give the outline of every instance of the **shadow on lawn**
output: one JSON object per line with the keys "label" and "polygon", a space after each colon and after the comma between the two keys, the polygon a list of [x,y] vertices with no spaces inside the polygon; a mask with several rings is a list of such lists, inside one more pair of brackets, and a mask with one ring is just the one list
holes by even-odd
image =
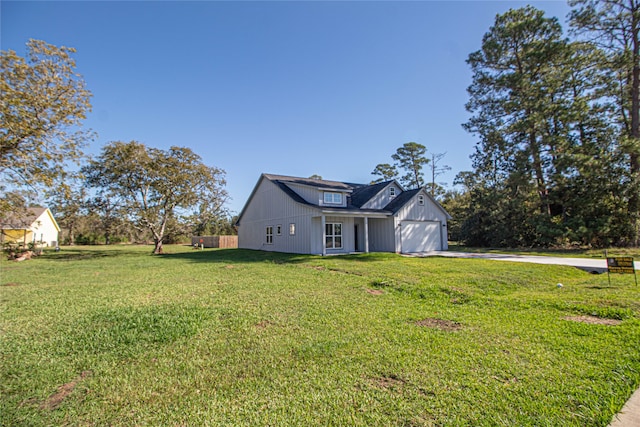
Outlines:
{"label": "shadow on lawn", "polygon": [[159,256],[169,260],[173,259],[188,260],[193,262],[212,263],[262,263],[266,262],[279,263],[295,263],[306,262],[315,256],[309,255],[293,254],[262,251],[257,250],[237,249],[194,250],[192,252],[166,253]]}
{"label": "shadow on lawn", "polygon": [[296,254],[234,248],[234,249],[199,250],[170,254],[160,255],[167,259],[185,259],[193,262],[214,263],[261,263],[268,262],[278,264],[294,264],[333,258],[338,257],[343,260],[351,260],[355,262],[365,262],[378,261],[390,255],[391,254],[380,254],[376,253],[339,255],[324,257],[318,255]]}
{"label": "shadow on lawn", "polygon": [[88,251],[86,247],[73,248],[67,247],[57,252],[46,250],[44,256],[48,259],[66,261],[88,260],[97,258],[116,257],[124,255],[140,255],[142,252],[128,251],[120,249],[116,250],[97,250],[93,248],[89,249]]}

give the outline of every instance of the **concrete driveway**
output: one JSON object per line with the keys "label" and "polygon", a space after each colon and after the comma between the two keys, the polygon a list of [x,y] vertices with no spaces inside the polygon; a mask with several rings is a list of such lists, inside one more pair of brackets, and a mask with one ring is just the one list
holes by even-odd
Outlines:
{"label": "concrete driveway", "polygon": [[[475,253],[447,251],[431,251],[405,255],[421,257],[435,256],[461,258],[475,258],[502,261],[521,262],[543,264],[550,264],[572,266],[593,273],[603,273],[607,271],[606,259],[576,258],[571,258],[544,256],[521,255],[511,254]],[[639,270],[640,265],[638,261],[634,261],[634,269]]]}

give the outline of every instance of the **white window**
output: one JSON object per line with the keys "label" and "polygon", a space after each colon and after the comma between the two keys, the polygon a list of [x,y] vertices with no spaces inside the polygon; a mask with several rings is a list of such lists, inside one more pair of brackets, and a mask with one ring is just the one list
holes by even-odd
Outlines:
{"label": "white window", "polygon": [[276,235],[278,235],[278,236],[282,234],[282,225],[277,225],[276,228]]}
{"label": "white window", "polygon": [[295,235],[295,223],[290,223],[289,228],[289,235]]}
{"label": "white window", "polygon": [[342,223],[325,223],[325,244],[327,249],[342,249]]}
{"label": "white window", "polygon": [[394,187],[390,187],[389,190],[389,194],[390,198],[394,198],[396,195],[396,188]]}
{"label": "white window", "polygon": [[424,195],[419,195],[418,198],[418,204],[420,205],[424,205]]}
{"label": "white window", "polygon": [[266,229],[266,243],[268,244],[272,244],[273,242],[273,226],[267,226]]}
{"label": "white window", "polygon": [[342,193],[330,192],[325,192],[324,195],[324,203],[327,204],[342,204]]}

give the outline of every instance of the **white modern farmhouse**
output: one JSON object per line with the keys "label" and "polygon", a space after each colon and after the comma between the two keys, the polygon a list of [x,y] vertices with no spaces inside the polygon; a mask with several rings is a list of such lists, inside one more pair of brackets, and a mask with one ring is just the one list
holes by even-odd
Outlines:
{"label": "white modern farmhouse", "polygon": [[374,184],[357,184],[317,179],[266,174],[262,174],[243,209],[237,223],[240,248],[282,252],[326,255],[359,252],[385,252],[408,253],[447,249],[447,220],[452,217],[423,189],[404,190],[395,180]]}

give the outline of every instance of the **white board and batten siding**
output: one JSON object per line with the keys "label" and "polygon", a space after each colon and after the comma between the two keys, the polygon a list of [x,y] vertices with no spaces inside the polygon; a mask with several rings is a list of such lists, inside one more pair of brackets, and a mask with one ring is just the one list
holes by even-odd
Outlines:
{"label": "white board and batten siding", "polygon": [[368,220],[369,236],[369,250],[372,252],[396,252],[396,242],[394,230],[395,223],[394,218],[390,217],[388,218],[372,218]]}
{"label": "white board and batten siding", "polygon": [[[303,230],[311,229],[311,217],[315,211],[311,208],[294,201],[275,184],[267,179],[262,179],[255,191],[252,201],[243,213],[240,226],[238,230],[238,248],[295,253],[311,253],[311,235]],[[273,227],[272,243],[267,243],[266,233],[267,227]],[[295,230],[294,234],[290,234],[290,224],[294,224]],[[280,234],[277,234],[277,226],[280,226]]]}
{"label": "white board and batten siding", "polygon": [[[446,227],[448,216],[424,191],[421,191],[399,210],[396,214],[396,252],[406,253],[419,252],[448,249],[448,235]],[[419,201],[420,194],[424,197],[424,204],[420,206]]]}
{"label": "white board and batten siding", "polygon": [[34,234],[36,241],[41,242],[46,245],[54,247],[58,245],[59,228],[56,223],[50,210],[46,209],[36,220],[33,224],[31,228]]}

